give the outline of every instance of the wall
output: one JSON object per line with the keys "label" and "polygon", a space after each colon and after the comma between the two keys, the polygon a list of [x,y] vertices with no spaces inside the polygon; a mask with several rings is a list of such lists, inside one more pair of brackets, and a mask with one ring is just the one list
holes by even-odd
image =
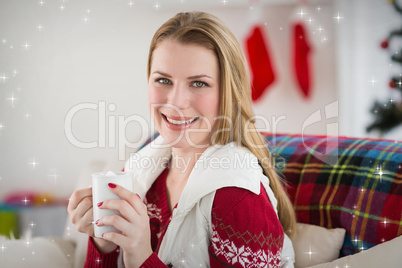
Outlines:
{"label": "wall", "polygon": [[[379,137],[379,133],[374,132],[367,134],[365,129],[373,120],[372,114],[368,112],[372,106],[375,99],[383,103],[391,99],[400,100],[401,96],[395,90],[391,90],[388,85],[390,78],[401,73],[401,65],[391,62],[390,53],[399,53],[402,46],[401,40],[392,40],[390,52],[380,49],[380,43],[389,36],[390,31],[400,29],[402,18],[388,1],[342,0],[336,2],[336,9],[342,10],[345,18],[337,29],[337,57],[338,61],[337,70],[339,75],[340,113],[340,131],[343,135],[360,137],[364,136]],[[383,136],[382,138],[402,140],[402,125]]]}
{"label": "wall", "polygon": [[[181,10],[201,9],[212,13],[222,18],[240,40],[244,40],[253,11],[247,1],[206,1],[202,7],[193,6],[194,1],[162,1],[159,7],[148,1],[72,1],[49,1],[41,5],[39,1],[25,1],[0,0],[0,199],[8,192],[19,189],[26,189],[52,192],[64,197],[69,196],[82,169],[90,162],[96,160],[117,162],[119,153],[125,156],[125,143],[131,142],[133,148],[143,138],[144,125],[149,125],[147,99],[146,62],[149,42],[155,30],[166,20]],[[362,110],[356,116],[341,112],[356,109],[355,100],[360,97],[347,92],[359,77],[353,77],[337,66],[339,60],[343,66],[350,64],[344,58],[362,57],[343,49],[337,37],[357,23],[352,20],[353,12],[345,1],[339,5],[329,1],[311,1],[310,12],[314,20],[310,25],[314,52],[312,68],[314,72],[314,89],[311,99],[303,99],[294,82],[290,54],[290,24],[297,11],[295,1],[281,1],[264,1],[263,16],[277,79],[255,106],[256,114],[265,120],[259,120],[259,126],[271,131],[297,133],[337,134],[337,129],[327,130],[327,126],[336,126],[338,118],[326,119],[325,107],[332,104],[331,108],[336,114],[339,100],[340,116],[339,120],[340,134],[364,136],[361,123],[357,128],[356,122],[367,112]],[[323,120],[302,126],[311,115],[321,115]],[[338,23],[333,18],[339,9],[341,13],[350,14]],[[95,142],[94,148],[80,148],[71,141],[82,141],[89,147]],[[377,18],[384,22],[391,9]],[[72,109],[85,108],[78,111],[71,119]],[[66,129],[71,129],[74,139],[66,134]],[[385,63],[387,56],[380,55],[384,58],[378,62]],[[385,4],[374,4],[386,10]],[[321,32],[316,29],[320,26],[324,28]],[[338,75],[344,80],[339,82]],[[372,102],[366,98],[365,103]]]}
{"label": "wall", "polygon": [[[42,6],[36,1],[8,1],[2,0],[0,10],[0,38],[5,41],[0,43],[0,74],[9,78],[0,81],[0,122],[3,127],[0,134],[0,198],[7,192],[16,189],[26,189],[55,192],[63,196],[69,196],[80,172],[89,161],[114,159],[117,154],[116,149],[107,142],[105,148],[82,149],[71,144],[65,135],[65,117],[75,105],[92,103],[98,105],[103,101],[107,104],[116,104],[116,109],[113,113],[106,109],[106,119],[113,116],[118,122],[118,116],[138,115],[148,120],[146,91],[147,87],[145,66],[149,41],[154,31],[163,19],[156,20],[149,17],[150,13],[129,7],[126,2],[108,1],[70,1],[63,3],[59,1],[48,1]],[[99,121],[98,110],[87,109],[77,112],[72,121],[72,129],[76,139],[86,142],[99,141],[98,135]],[[132,123],[127,126],[127,134],[134,142],[140,133],[137,124]],[[9,100],[12,96],[17,99],[13,103]],[[26,41],[30,46],[26,49],[23,45]],[[62,4],[66,7],[63,11],[59,8]],[[44,29],[37,29],[40,24]],[[89,20],[83,21],[86,16]]]}

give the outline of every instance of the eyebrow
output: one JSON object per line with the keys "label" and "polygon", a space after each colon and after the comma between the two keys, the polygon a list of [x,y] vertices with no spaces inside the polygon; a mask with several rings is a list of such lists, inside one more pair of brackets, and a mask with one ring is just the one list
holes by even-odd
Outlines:
{"label": "eyebrow", "polygon": [[[196,75],[188,77],[188,79],[197,79],[206,77],[207,78],[213,79],[213,78],[205,74],[198,74],[200,75]],[[171,78],[172,76],[168,74],[161,71],[154,71],[153,74],[159,74],[166,77]]]}

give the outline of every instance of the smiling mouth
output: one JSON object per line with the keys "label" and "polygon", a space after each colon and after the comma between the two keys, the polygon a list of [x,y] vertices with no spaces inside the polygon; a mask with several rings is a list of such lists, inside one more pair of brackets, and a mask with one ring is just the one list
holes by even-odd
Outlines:
{"label": "smiling mouth", "polygon": [[169,117],[165,116],[167,115],[162,114],[162,115],[166,121],[174,125],[181,126],[188,125],[192,123],[198,119],[200,118],[198,117],[194,117],[187,120],[179,120],[173,119]]}

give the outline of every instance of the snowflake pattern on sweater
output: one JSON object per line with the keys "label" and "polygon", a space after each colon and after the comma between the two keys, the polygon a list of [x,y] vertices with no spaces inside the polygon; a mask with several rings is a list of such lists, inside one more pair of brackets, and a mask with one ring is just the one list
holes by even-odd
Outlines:
{"label": "snowflake pattern on sweater", "polygon": [[218,231],[216,231],[215,226],[212,227],[213,231],[211,240],[216,256],[224,256],[229,264],[239,264],[243,267],[279,267],[281,259],[281,251],[277,251],[275,255],[270,251],[265,251],[261,249],[254,251],[249,247],[244,245],[237,247],[236,244],[228,239],[225,240],[221,238]]}

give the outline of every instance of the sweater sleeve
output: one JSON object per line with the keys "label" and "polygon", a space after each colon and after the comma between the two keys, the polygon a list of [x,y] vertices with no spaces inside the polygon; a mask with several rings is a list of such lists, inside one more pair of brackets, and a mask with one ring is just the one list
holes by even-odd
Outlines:
{"label": "sweater sleeve", "polygon": [[92,237],[89,237],[88,242],[88,246],[86,260],[84,266],[86,268],[93,268],[106,267],[110,268],[117,267],[117,261],[119,253],[119,247],[118,247],[113,251],[109,253],[100,253],[94,244],[91,238]]}
{"label": "sweater sleeve", "polygon": [[[113,251],[109,253],[100,253],[94,244],[91,238],[89,236],[88,244],[88,248],[86,260],[83,268],[94,268],[105,267],[109,268],[117,267],[117,261],[119,253],[119,246]],[[139,268],[168,268],[158,257],[156,253],[152,253],[148,258]]]}
{"label": "sweater sleeve", "polygon": [[152,253],[148,259],[139,267],[142,268],[167,268],[170,266],[166,266],[159,258],[156,253]]}
{"label": "sweater sleeve", "polygon": [[264,189],[261,184],[261,193],[257,195],[245,189],[232,187],[222,188],[216,192],[212,210],[212,227],[211,242],[209,248],[210,267],[279,267],[284,237],[283,229]]}

